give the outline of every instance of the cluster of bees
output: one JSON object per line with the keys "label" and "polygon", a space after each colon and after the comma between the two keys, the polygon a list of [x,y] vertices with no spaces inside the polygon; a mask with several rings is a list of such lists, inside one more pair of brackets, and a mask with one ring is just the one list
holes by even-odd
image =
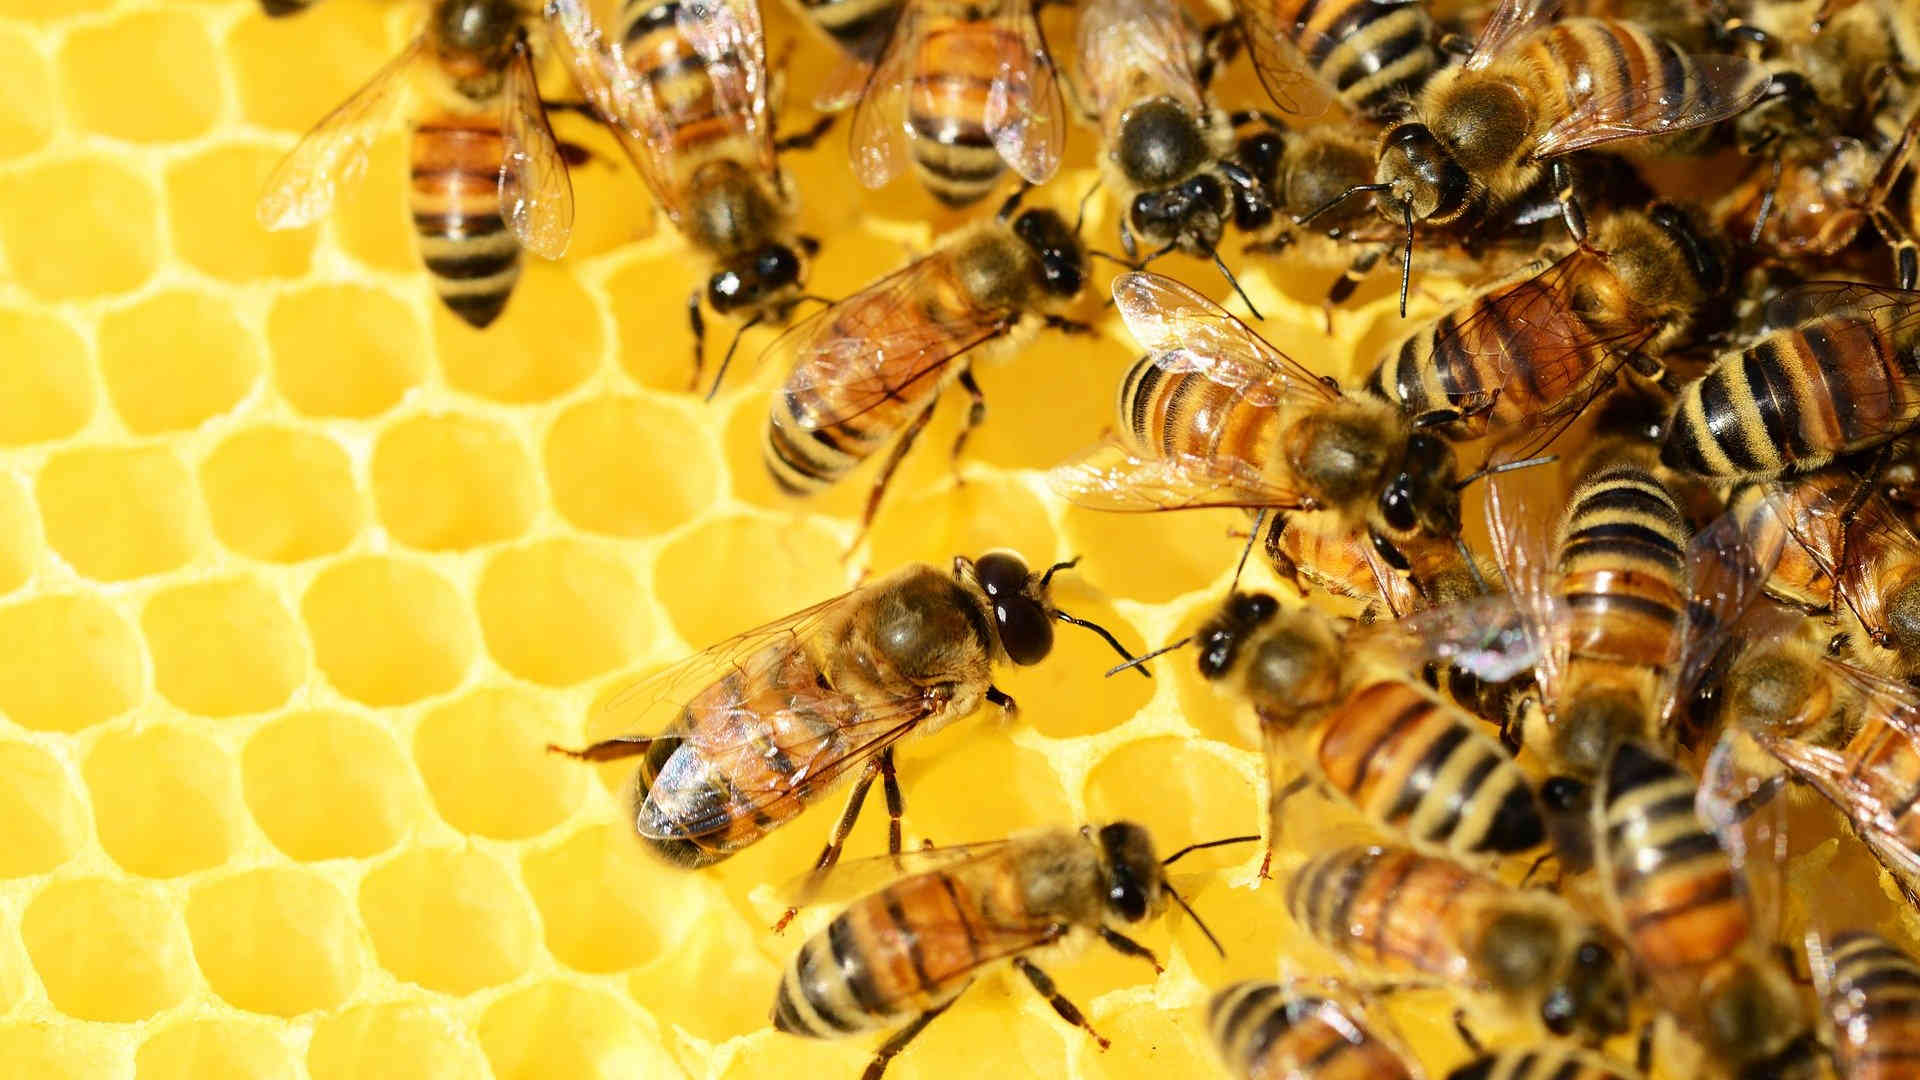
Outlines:
{"label": "cluster of bees", "polygon": [[[1415,0],[1235,0],[1231,20],[1162,0],[1079,0],[1074,62],[1056,66],[1030,0],[801,0],[843,62],[814,100],[822,122],[779,138],[756,0],[626,0],[606,27],[577,0],[439,0],[418,40],[293,150],[259,206],[276,228],[317,220],[412,82],[433,88],[413,121],[412,212],[425,265],[443,302],[478,327],[503,310],[525,250],[559,256],[572,221],[567,152],[548,126],[531,49],[552,47],[680,232],[712,265],[688,304],[699,345],[704,307],[747,324],[788,324],[804,300],[825,304],[769,347],[786,376],[769,409],[765,463],[784,490],[808,495],[887,449],[865,517],[949,386],[972,395],[968,431],[986,415],[970,364],[1068,321],[1096,254],[1060,214],[1020,202],[1059,168],[1070,104],[1098,133],[1102,185],[1122,208],[1113,302],[1144,353],[1123,378],[1111,436],[1048,475],[1065,499],[1117,513],[1236,507],[1279,577],[1350,607],[1349,617],[1235,590],[1195,634],[1143,658],[1051,599],[1052,576],[1007,551],[900,569],[638,681],[605,704],[633,734],[569,752],[588,761],[639,758],[630,811],[650,850],[691,872],[756,843],[843,784],[852,793],[800,897],[854,899],[793,955],[771,1013],[778,1030],[821,1039],[892,1028],[865,1075],[872,1079],[987,966],[1007,960],[1069,1022],[1101,1038],[1034,960],[1044,948],[1088,938],[1160,967],[1128,931],[1178,903],[1164,867],[1202,842],[1162,860],[1143,826],[1121,822],[904,851],[894,745],[1014,700],[993,684],[995,667],[1045,662],[1059,621],[1094,630],[1143,675],[1149,658],[1191,646],[1201,675],[1253,709],[1269,760],[1268,864],[1300,929],[1352,964],[1338,980],[1235,984],[1215,996],[1208,1017],[1228,1070],[1250,1078],[1413,1077],[1421,1070],[1366,1002],[1399,986],[1448,985],[1533,1027],[1536,1043],[1474,1051],[1450,1080],[1634,1077],[1647,1073],[1660,1024],[1719,1076],[1920,1077],[1920,962],[1873,930],[1858,897],[1815,898],[1804,937],[1783,942],[1766,915],[1784,865],[1790,785],[1818,793],[1912,902],[1920,898],[1920,378],[1920,262],[1908,158],[1920,121],[1920,3],[1907,0],[1506,0],[1442,16]],[[1258,322],[1221,252],[1230,239],[1247,255],[1342,268],[1330,309],[1382,264],[1400,264],[1402,316],[1415,266],[1477,281],[1466,297],[1385,350],[1362,386],[1311,370],[1193,288],[1143,267],[1168,251],[1210,259]],[[815,241],[799,234],[779,154],[815,143],[846,109],[854,176],[875,188],[908,171],[942,204],[967,208],[1020,178],[1001,208],[875,284],[837,302],[804,292]],[[1375,831],[1346,847],[1287,836],[1308,788],[1358,813]],[[876,778],[891,818],[887,855],[838,860]],[[1246,55],[1268,99],[1232,113],[1211,99],[1212,73]],[[1475,551],[1465,503],[1484,508],[1485,549]],[[1526,885],[1547,862],[1557,888]],[[262,0],[273,15],[313,2]]]}

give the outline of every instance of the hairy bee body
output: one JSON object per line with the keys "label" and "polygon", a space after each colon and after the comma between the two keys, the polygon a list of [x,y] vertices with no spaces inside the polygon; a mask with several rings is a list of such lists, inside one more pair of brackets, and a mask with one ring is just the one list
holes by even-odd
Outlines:
{"label": "hairy bee body", "polygon": [[1614,1064],[1589,1052],[1570,1046],[1551,1045],[1521,1049],[1511,1049],[1480,1057],[1457,1068],[1446,1076],[1446,1080],[1638,1080],[1639,1074],[1629,1068]]}
{"label": "hairy bee body", "polygon": [[1876,933],[1850,930],[1833,936],[1826,958],[1830,969],[1822,995],[1825,1012],[1833,1033],[1832,1047],[1839,1074],[1851,1080],[1911,1080],[1920,1073],[1920,963]]}
{"label": "hairy bee body", "polygon": [[[1236,4],[1246,21],[1261,32],[1282,36],[1303,66],[1349,108],[1366,116],[1380,116],[1397,108],[1442,65],[1434,42],[1437,35],[1425,4],[1374,0],[1241,0]],[[1264,52],[1260,43],[1251,45],[1257,62]]]}
{"label": "hairy bee body", "polygon": [[1217,992],[1208,1005],[1209,1026],[1217,1050],[1233,1074],[1247,1080],[1413,1080],[1414,1075],[1401,1052],[1367,1029],[1336,1002],[1324,997],[1290,995],[1284,987],[1272,982],[1242,982]]}
{"label": "hairy bee body", "polygon": [[[1833,598],[1833,577],[1811,550],[1796,537],[1787,506],[1778,500],[1779,490],[1766,481],[1739,485],[1727,498],[1727,511],[1734,516],[1751,551],[1768,553],[1762,562],[1772,564],[1765,586],[1769,595],[1784,603],[1812,611],[1826,611]],[[1810,483],[1828,474],[1821,472],[1806,478]]]}

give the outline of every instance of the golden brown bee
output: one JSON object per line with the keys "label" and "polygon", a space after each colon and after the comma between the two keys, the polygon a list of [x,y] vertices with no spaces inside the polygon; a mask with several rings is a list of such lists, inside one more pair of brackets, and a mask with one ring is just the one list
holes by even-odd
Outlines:
{"label": "golden brown bee", "polygon": [[437,0],[426,29],[359,91],[318,123],[275,170],[256,208],[259,221],[269,229],[299,228],[320,220],[332,205],[338,185],[360,175],[370,143],[385,131],[419,75],[429,94],[412,125],[410,205],[421,255],[437,294],[450,310],[477,329],[489,325],[502,312],[519,274],[522,247],[555,259],[565,250],[572,223],[572,194],[565,161],[547,121],[532,66],[527,24],[534,17],[514,0]]}
{"label": "golden brown bee", "polygon": [[1209,1028],[1217,1051],[1231,1072],[1244,1080],[1414,1080],[1417,1075],[1404,1051],[1372,1032],[1346,1008],[1328,997],[1295,995],[1278,983],[1249,981],[1225,987],[1208,1002]]}
{"label": "golden brown bee", "polygon": [[1594,810],[1598,869],[1610,912],[1656,1001],[1702,1044],[1710,1059],[1743,1076],[1777,1076],[1809,1029],[1788,973],[1757,932],[1743,880],[1720,841],[1695,811],[1695,779],[1649,745],[1630,740],[1617,743],[1603,774]]}
{"label": "golden brown bee", "polygon": [[1521,1017],[1531,1016],[1552,1033],[1595,1043],[1627,1029],[1631,972],[1607,933],[1551,893],[1515,888],[1446,859],[1397,848],[1349,847],[1312,857],[1291,873],[1286,902],[1296,922],[1319,942],[1350,960],[1387,975],[1430,976],[1443,984],[1481,994]]}
{"label": "golden brown bee", "polygon": [[880,188],[898,174],[908,158],[926,190],[947,207],[965,207],[987,196],[1008,166],[1029,184],[1044,183],[1057,171],[1065,135],[1064,106],[1051,61],[1042,42],[1032,0],[989,0],[976,4],[950,0],[904,0],[885,47],[855,108],[850,135],[855,175],[868,188]]}
{"label": "golden brown bee", "polygon": [[987,966],[1008,959],[1066,1021],[1087,1031],[1104,1049],[1108,1044],[1028,954],[1071,939],[1096,936],[1118,951],[1161,967],[1151,952],[1123,932],[1163,913],[1169,900],[1186,905],[1170,887],[1146,829],[1125,821],[1097,827],[1055,828],[988,843],[907,852],[845,867],[826,884],[843,889],[872,871],[904,876],[854,901],[800,948],[784,971],[772,1015],[774,1027],[789,1034],[826,1039],[889,1027],[899,1029],[880,1047],[862,1080],[878,1080],[889,1061],[955,1000]]}
{"label": "golden brown bee", "polygon": [[1256,71],[1271,98],[1283,111],[1306,117],[1318,116],[1333,99],[1359,115],[1378,117],[1402,111],[1410,94],[1417,92],[1442,65],[1433,43],[1437,36],[1424,4],[1357,0],[1233,0]]}
{"label": "golden brown bee", "polygon": [[1011,711],[1015,703],[990,681],[994,664],[1039,664],[1052,650],[1054,620],[1087,626],[1127,655],[1108,631],[1059,611],[1048,594],[1051,577],[1072,563],[1057,564],[1038,576],[1011,552],[991,552],[976,560],[957,557],[950,576],[925,563],[912,564],[835,598],[732,638],[618,692],[603,707],[605,715],[644,731],[668,713],[673,717],[657,735],[623,735],[565,754],[591,762],[643,757],[629,793],[635,830],[661,859],[686,867],[709,866],[762,839],[857,771],[846,809],[817,866],[833,865],[875,777],[882,778],[891,815],[890,850],[898,851],[901,802],[891,751],[900,738],[933,734],[990,702]]}
{"label": "golden brown bee", "polygon": [[1741,351],[1724,354],[1698,379],[1684,388],[1675,404],[1662,452],[1662,461],[1670,467],[1712,477],[1770,476],[1822,467],[1838,455],[1886,443],[1920,423],[1920,293],[1842,282],[1819,282],[1795,288],[1769,304],[1768,322],[1777,328]]}
{"label": "golden brown bee", "polygon": [[794,495],[810,494],[831,485],[889,441],[895,445],[869,497],[862,524],[871,522],[895,469],[931,417],[943,389],[956,382],[974,398],[967,431],[984,419],[984,399],[972,377],[973,350],[992,344],[998,351],[1018,348],[1045,324],[1073,331],[1081,327],[1051,313],[1079,296],[1087,274],[1087,257],[1075,234],[1050,210],[1027,210],[1008,223],[1012,200],[997,220],[963,229],[908,266],[811,316],[777,339],[767,352],[789,370],[770,410],[763,460],[780,489]]}
{"label": "golden brown bee", "polygon": [[1396,618],[1472,599],[1485,591],[1487,579],[1478,566],[1469,567],[1456,543],[1431,537],[1412,537],[1394,546],[1383,545],[1347,526],[1338,515],[1323,512],[1276,515],[1267,535],[1266,552],[1278,575],[1291,582],[1303,593],[1315,586],[1331,595],[1363,601],[1363,619]]}
{"label": "golden brown bee", "polygon": [[1630,1067],[1617,1064],[1583,1049],[1561,1045],[1548,1044],[1541,1046],[1507,1050],[1482,1056],[1455,1069],[1447,1075],[1446,1080],[1640,1080],[1640,1074]]}
{"label": "golden brown bee", "polygon": [[1855,930],[1835,934],[1811,964],[1830,1034],[1829,1040],[1838,1074],[1850,1080],[1911,1080],[1920,1074],[1920,1058],[1915,1048],[1920,1045],[1920,963],[1879,934]]}

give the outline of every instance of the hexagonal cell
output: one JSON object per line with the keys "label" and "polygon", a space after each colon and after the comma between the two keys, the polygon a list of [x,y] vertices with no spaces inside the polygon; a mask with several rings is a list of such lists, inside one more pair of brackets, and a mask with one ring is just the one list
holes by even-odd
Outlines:
{"label": "hexagonal cell", "polygon": [[[704,290],[705,281],[691,272],[695,264],[678,252],[626,260],[607,278],[606,287],[618,333],[620,362],[634,379],[647,388],[678,393],[707,390],[739,326],[739,321],[715,314],[710,306],[703,309],[706,331],[703,362],[696,389],[693,336],[687,310],[687,296]],[[778,332],[778,328],[764,327],[748,332],[742,339],[728,377],[729,389],[742,386],[754,366],[751,362]],[[803,316],[815,309],[807,307],[800,309]]]}
{"label": "hexagonal cell", "polygon": [[135,1080],[201,1080],[212,1076],[234,1080],[296,1080],[298,1073],[297,1059],[274,1028],[258,1023],[226,1021],[186,1021],[166,1028],[152,1035],[138,1050],[135,1060]]}
{"label": "hexagonal cell", "polygon": [[365,514],[346,451],[323,434],[292,428],[266,427],[236,431],[214,448],[202,465],[201,484],[215,535],[228,549],[267,562],[292,563],[339,551],[350,543],[361,527]]}
{"label": "hexagonal cell", "polygon": [[159,258],[159,197],[144,178],[113,159],[95,154],[46,162],[0,176],[0,241],[13,255],[10,266],[16,281],[40,298],[52,301],[86,299],[133,291],[150,278]]}
{"label": "hexagonal cell", "polygon": [[[221,83],[218,79],[180,79],[180,71],[215,72],[220,64],[203,19],[189,11],[158,10],[133,13],[110,21],[79,26],[67,37],[59,62],[65,78],[65,96],[74,119],[85,129],[117,138],[146,142],[181,141],[202,134],[212,125],[222,104]],[[129,86],[140,86],[140,93],[127,93]]]}
{"label": "hexagonal cell", "polygon": [[699,515],[718,495],[719,476],[715,450],[703,423],[689,412],[656,400],[627,396],[604,396],[573,405],[555,421],[543,454],[554,504],[563,516],[580,528],[620,536],[646,536],[665,531]]}
{"label": "hexagonal cell", "polygon": [[374,448],[371,467],[373,493],[379,517],[393,538],[414,547],[431,550],[468,548],[517,536],[526,530],[538,507],[539,496],[530,457],[512,430],[483,418],[451,414],[411,417],[384,430]]}
{"label": "hexagonal cell", "polygon": [[382,967],[399,978],[445,993],[464,994],[516,978],[531,963],[536,932],[532,914],[505,868],[484,853],[443,850],[410,850],[372,871],[362,883],[359,908]]}
{"label": "hexagonal cell", "polygon": [[375,415],[393,406],[425,376],[427,347],[412,308],[385,291],[363,286],[327,285],[295,290],[278,297],[268,317],[268,331],[277,390],[295,409],[310,416],[359,418]]}
{"label": "hexagonal cell", "polygon": [[126,1053],[118,1043],[102,1039],[93,1031],[74,1025],[63,1025],[39,1020],[0,1025],[0,1057],[18,1076],[44,1080],[108,1080],[126,1075]]}
{"label": "hexagonal cell", "polygon": [[94,412],[94,391],[89,375],[92,364],[85,340],[69,324],[50,314],[0,307],[0,341],[8,342],[8,392],[0,397],[0,445],[21,445],[63,438],[83,428]]}
{"label": "hexagonal cell", "polygon": [[202,542],[195,525],[194,487],[185,466],[171,450],[157,447],[84,448],[63,452],[47,460],[35,482],[48,544],[80,573],[97,581],[118,581],[166,572],[190,562]]}
{"label": "hexagonal cell", "polygon": [[992,549],[1012,549],[1033,565],[1050,564],[1058,542],[1042,501],[1017,479],[999,474],[978,474],[961,485],[942,484],[928,491],[893,488],[871,533],[870,564],[881,573],[908,561],[925,561],[948,567],[954,554],[976,557]]}
{"label": "hexagonal cell", "polygon": [[83,766],[102,846],[115,861],[132,873],[153,877],[172,877],[222,864],[231,855],[243,814],[231,761],[214,742],[170,724],[105,734],[87,756]]}
{"label": "hexagonal cell", "polygon": [[203,716],[230,716],[264,711],[282,704],[304,680],[308,664],[298,628],[274,591],[249,577],[199,582],[158,593],[147,603],[141,626],[153,660],[156,688],[183,710]]}
{"label": "hexagonal cell", "polygon": [[[1085,1044],[1085,1057],[1099,1057],[1098,1049],[1084,1033],[1060,1020],[1033,992],[1026,980],[1009,971],[997,978],[979,979],[953,1008],[925,1030],[888,1070],[900,1069],[900,1077],[915,1080],[986,1080],[1011,1075],[1052,1076],[1081,1078],[1081,1072],[1068,1066],[1067,1043],[1077,1040]],[[1059,981],[1064,992],[1093,1016],[1101,1016],[1076,961],[1052,964],[1045,969]],[[983,1056],[978,1048],[992,1046],[996,1053]],[[1219,1071],[1190,1074],[1211,1077]]]}
{"label": "hexagonal cell", "polygon": [[[819,1077],[858,1075],[872,1057],[873,1047],[858,1038],[839,1040],[804,1039],[770,1032],[762,1038],[747,1040],[735,1053],[724,1071],[716,1074],[724,1080],[757,1080],[762,1077],[780,1075]],[[904,1055],[894,1067],[901,1067],[911,1057]]]}
{"label": "hexagonal cell", "polygon": [[590,1080],[624,1080],[631,1077],[676,1075],[683,1070],[666,1049],[647,1035],[648,1028],[639,1023],[631,1006],[605,992],[547,980],[509,994],[491,1005],[479,1020],[478,1034],[496,1080],[537,1080],[558,1076]]}
{"label": "hexagonal cell", "polygon": [[112,6],[112,0],[12,0],[0,0],[0,15],[27,21],[50,21],[62,19],[75,15],[100,11]]}
{"label": "hexagonal cell", "polygon": [[245,798],[253,817],[274,844],[292,858],[304,861],[367,857],[389,849],[408,831],[418,802],[406,759],[392,735],[381,727],[347,714],[314,710],[279,718],[253,735],[245,747],[241,761]]}
{"label": "hexagonal cell", "polygon": [[[562,963],[582,972],[603,973],[638,967],[656,958],[665,942],[673,941],[676,949],[684,944],[681,934],[693,913],[710,908],[699,900],[715,898],[711,892],[693,887],[684,872],[641,854],[631,830],[619,825],[598,825],[581,830],[553,849],[529,853],[523,867],[525,882],[539,910],[548,950]],[[661,905],[662,896],[680,894],[685,904]],[[712,918],[730,921],[715,913]]]}
{"label": "hexagonal cell", "polygon": [[361,558],[331,566],[314,579],[303,600],[302,612],[319,666],[336,688],[356,701],[375,706],[404,704],[454,688],[470,668],[476,650],[471,618],[456,588],[426,567],[386,558]]}
{"label": "hexagonal cell", "polygon": [[1158,847],[1169,852],[1189,843],[1262,831],[1265,795],[1261,782],[1187,738],[1156,737],[1129,742],[1111,751],[1089,773],[1085,793],[1089,815],[1095,821],[1131,820],[1146,826],[1153,834]]}
{"label": "hexagonal cell", "polygon": [[423,715],[415,736],[412,756],[444,820],[461,831],[499,839],[516,840],[541,834],[566,819],[578,805],[585,789],[586,775],[571,762],[546,752],[547,744],[569,740],[572,726],[550,696],[510,687],[482,689]]}
{"label": "hexagonal cell", "polygon": [[[576,215],[565,258],[574,265],[620,248],[648,234],[655,226],[665,227],[665,217],[657,215],[651,199],[637,195],[630,185],[632,177],[624,155],[602,124],[576,113],[550,111],[548,116],[559,139],[584,147],[596,156],[582,166],[569,169],[576,207],[595,207],[592,212]],[[617,317],[620,309],[618,301],[610,306]],[[655,292],[663,291],[657,278],[654,284]],[[684,305],[685,291],[679,294]]]}
{"label": "hexagonal cell", "polygon": [[31,153],[44,145],[51,135],[54,113],[52,74],[46,59],[28,37],[16,30],[10,29],[0,33],[0,100],[6,103],[0,110],[0,161]]}
{"label": "hexagonal cell", "polygon": [[[1015,745],[1007,726],[990,712],[927,739],[902,744],[899,766],[907,810],[905,825],[909,845],[927,839],[942,845],[998,839],[1022,830],[1055,825],[1072,820],[1073,812],[1060,777],[1043,753]],[[875,804],[873,811],[879,813],[884,804]]]}
{"label": "hexagonal cell", "polygon": [[782,521],[771,517],[734,514],[702,521],[664,547],[654,567],[654,590],[682,638],[699,648],[779,618],[845,591],[849,577],[840,559],[842,543],[819,523]]}
{"label": "hexagonal cell", "polygon": [[466,1030],[441,1009],[403,1002],[354,1007],[318,1020],[306,1055],[310,1080],[362,1080],[374,1076],[406,1077],[412,1080],[458,1080],[483,1075],[486,1063]]}
{"label": "hexagonal cell", "polygon": [[85,840],[86,815],[66,771],[53,756],[31,744],[0,741],[0,831],[9,841],[0,851],[0,878],[15,878],[49,872],[67,860]]}
{"label": "hexagonal cell", "polygon": [[267,18],[252,9],[234,25],[223,46],[237,89],[244,120],[292,134],[304,132],[368,81],[398,50],[401,42],[388,35],[386,11],[379,6],[334,5],[324,18]]}
{"label": "hexagonal cell", "polygon": [[[1108,678],[1103,673],[1122,661],[1107,643],[1087,629],[1056,623],[1053,649],[1043,661],[1030,667],[1008,666],[995,671],[995,682],[1016,699],[1020,712],[1016,721],[1052,738],[1101,733],[1128,720],[1150,701],[1155,688],[1152,680],[1124,672]],[[1054,578],[1052,593],[1058,608],[1080,619],[1091,621],[1111,632],[1136,656],[1147,648],[1142,637],[1117,610],[1067,571]]]}
{"label": "hexagonal cell", "polygon": [[1148,1002],[1096,1020],[1098,1028],[1113,1042],[1109,1052],[1082,1055],[1087,1080],[1147,1080],[1152,1077],[1213,1075],[1219,1071],[1217,1056],[1211,1046],[1204,1025],[1196,1022],[1196,1017],[1156,1007]]}
{"label": "hexagonal cell", "polygon": [[[780,976],[779,969],[760,944],[765,926],[742,919],[717,914],[691,921],[685,932],[676,935],[671,946],[650,957],[651,964],[627,977],[627,992],[642,1008],[697,1037],[718,1043],[767,1029],[770,1008]],[[690,986],[725,987],[731,992],[706,995],[694,1011],[686,1007],[686,988]],[[798,948],[798,937],[789,934],[790,947]]]}
{"label": "hexagonal cell", "polygon": [[324,877],[304,870],[277,868],[251,871],[201,885],[188,898],[186,916],[197,964],[216,994],[235,1007],[255,1013],[285,1016],[332,1008],[346,1001],[359,983],[362,968],[358,929],[346,898]]}
{"label": "hexagonal cell", "polygon": [[27,583],[34,571],[39,552],[36,512],[23,486],[11,475],[0,475],[0,596],[10,592]]}
{"label": "hexagonal cell", "polygon": [[[1209,586],[1236,565],[1252,519],[1232,511],[1197,511],[1144,514],[1108,513],[1069,505],[1062,521],[1067,543],[1084,558],[1079,569],[1089,581],[1112,595],[1158,604]],[[1141,560],[1140,552],[1154,552],[1153,559]]]}
{"label": "hexagonal cell", "polygon": [[77,879],[53,882],[35,896],[22,915],[20,933],[32,963],[54,1007],[75,1019],[115,1022],[139,1021],[180,1003],[191,990],[194,958],[170,900],[150,887],[103,879]]}
{"label": "hexagonal cell", "polygon": [[186,263],[222,281],[242,283],[265,279],[289,280],[307,274],[318,237],[316,229],[265,230],[250,212],[236,212],[235,193],[261,192],[285,151],[256,145],[217,144],[168,165],[166,178],[173,248]]}
{"label": "hexagonal cell", "polygon": [[1047,469],[1099,440],[1115,422],[1113,393],[1139,353],[1131,347],[1118,349],[1102,335],[1069,335],[1043,330],[1032,345],[976,364],[977,378],[988,403],[988,417],[969,444],[969,460],[1008,469]]}
{"label": "hexagonal cell", "polygon": [[410,170],[409,137],[399,127],[375,139],[368,152],[366,169],[359,181],[341,190],[334,205],[331,226],[340,246],[352,258],[369,269],[417,276],[420,296],[429,295],[416,237],[407,212]]}
{"label": "hexagonal cell", "polygon": [[126,426],[137,435],[189,429],[236,406],[254,385],[262,366],[260,345],[234,315],[230,301],[204,293],[172,290],[147,297],[134,306],[108,313],[100,323],[100,364],[110,398]]}
{"label": "hexagonal cell", "polygon": [[112,718],[135,705],[143,695],[141,646],[132,628],[101,600],[88,594],[37,596],[0,609],[0,640],[8,644],[0,653],[0,710],[16,723],[31,729],[72,732]]}
{"label": "hexagonal cell", "polygon": [[[486,399],[517,404],[548,400],[578,385],[599,366],[604,349],[600,311],[592,298],[566,269],[536,258],[528,258],[502,320],[482,332],[468,325],[436,303],[434,325],[438,356],[449,385]],[[538,312],[537,316],[515,317],[515,312]],[[568,328],[565,334],[554,333],[556,325]]]}
{"label": "hexagonal cell", "polygon": [[640,591],[623,561],[609,551],[582,541],[556,539],[497,553],[482,573],[475,602],[489,651],[502,666],[521,678],[547,685],[570,685],[619,667],[643,651],[649,634]]}

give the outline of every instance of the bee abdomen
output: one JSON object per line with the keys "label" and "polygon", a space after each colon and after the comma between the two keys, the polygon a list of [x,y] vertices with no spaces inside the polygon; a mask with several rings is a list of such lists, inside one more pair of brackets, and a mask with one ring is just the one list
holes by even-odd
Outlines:
{"label": "bee abdomen", "polygon": [[489,325],[502,312],[520,273],[521,249],[517,239],[506,226],[499,198],[499,178],[505,146],[496,122],[488,116],[445,116],[415,127],[412,146],[411,205],[419,247],[435,291],[450,310],[478,329]]}
{"label": "bee abdomen", "polygon": [[1464,962],[1464,953],[1454,926],[1440,914],[1465,912],[1501,889],[1496,883],[1446,859],[1424,856],[1406,849],[1351,847],[1313,857],[1294,871],[1288,887],[1288,908],[1295,921],[1319,942],[1360,962],[1389,970],[1448,974]]}
{"label": "bee abdomen", "polygon": [[1636,1080],[1637,1074],[1618,1069],[1580,1050],[1570,1047],[1552,1047],[1508,1050],[1475,1059],[1449,1073],[1446,1080]]}
{"label": "bee abdomen", "polygon": [[886,30],[899,14],[901,0],[798,0],[810,16],[848,54],[861,61],[871,63],[877,61],[886,43]]}
{"label": "bee abdomen", "polygon": [[1685,611],[1689,593],[1688,536],[1679,507],[1665,486],[1635,464],[1622,464],[1603,469],[1578,487],[1568,510],[1560,548],[1561,591],[1569,609],[1570,650],[1573,655],[1654,668],[1664,662]]}
{"label": "bee abdomen", "polygon": [[1831,949],[1832,978],[1824,999],[1837,1033],[1834,1050],[1841,1075],[1888,1080],[1920,1076],[1920,964],[1878,934],[1856,931],[1835,936]]}
{"label": "bee abdomen", "polygon": [[1378,116],[1424,84],[1440,63],[1432,44],[1434,30],[1424,4],[1381,4],[1376,0],[1350,0],[1309,59],[1346,102],[1363,113]]}
{"label": "bee abdomen", "polygon": [[983,958],[977,943],[989,932],[977,924],[971,894],[948,873],[928,873],[905,878],[848,906],[825,929],[807,941],[784,972],[772,1015],[775,1028],[797,1035],[825,1038],[891,1026],[950,1000],[965,989]]}
{"label": "bee abdomen", "polygon": [[989,96],[1003,66],[1012,64],[1024,48],[1017,36],[988,25],[957,21],[927,33],[920,45],[915,74],[907,92],[906,120],[910,131],[909,152],[925,187],[946,206],[965,206],[987,196],[1006,167],[985,125]]}
{"label": "bee abdomen", "polygon": [[1686,122],[1689,114],[1724,113],[1727,103],[1720,96],[1731,88],[1736,94],[1746,89],[1744,83],[1727,89],[1701,73],[1697,61],[1669,40],[1624,21],[1599,18],[1569,18],[1555,24],[1534,40],[1528,51],[1544,60],[1534,68],[1553,79],[1565,109],[1577,107],[1583,94],[1628,93],[1632,100],[1652,99],[1659,103],[1660,113],[1652,126],[1665,126],[1677,133],[1698,125]]}
{"label": "bee abdomen", "polygon": [[1331,1000],[1317,997],[1289,997],[1279,984],[1263,982],[1243,982],[1226,988],[1215,995],[1209,1006],[1210,1029],[1223,1058],[1235,1073],[1246,1078],[1293,1078],[1319,1080],[1404,1080],[1411,1075],[1400,1056]]}

